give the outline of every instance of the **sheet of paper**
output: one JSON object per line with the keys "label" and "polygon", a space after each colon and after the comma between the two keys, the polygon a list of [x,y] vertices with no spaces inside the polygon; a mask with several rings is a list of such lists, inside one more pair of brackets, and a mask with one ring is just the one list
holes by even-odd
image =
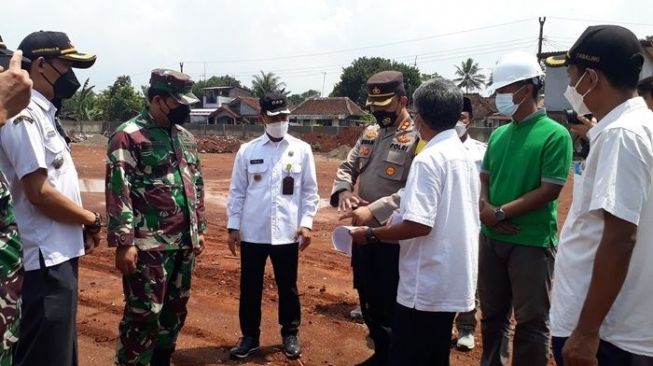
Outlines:
{"label": "sheet of paper", "polygon": [[349,256],[353,255],[352,254],[352,238],[349,232],[357,227],[351,226],[339,226],[333,231],[332,236],[332,243],[335,250],[343,253]]}

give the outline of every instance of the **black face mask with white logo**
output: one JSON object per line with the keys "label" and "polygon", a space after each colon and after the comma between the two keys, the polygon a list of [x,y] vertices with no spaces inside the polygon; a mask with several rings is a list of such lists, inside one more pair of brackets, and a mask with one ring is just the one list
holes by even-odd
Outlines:
{"label": "black face mask with white logo", "polygon": [[69,69],[66,73],[61,73],[52,63],[48,62],[49,65],[59,74],[59,78],[53,83],[43,74],[42,74],[46,81],[52,85],[55,98],[62,99],[66,99],[71,98],[80,87],[81,86],[72,69]]}
{"label": "black face mask with white logo", "polygon": [[391,112],[380,110],[379,110],[372,112],[372,113],[376,120],[378,125],[382,128],[387,128],[392,126],[395,122],[398,117],[398,115],[395,111]]}

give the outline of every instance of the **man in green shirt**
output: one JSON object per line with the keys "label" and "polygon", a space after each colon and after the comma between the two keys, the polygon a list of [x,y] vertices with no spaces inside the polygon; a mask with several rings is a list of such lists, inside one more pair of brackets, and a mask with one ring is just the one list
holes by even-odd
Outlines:
{"label": "man in green shirt", "polygon": [[542,84],[543,73],[535,56],[519,52],[505,55],[495,66],[490,92],[496,91],[496,104],[500,114],[513,118],[510,123],[499,128],[491,135],[481,170],[481,204],[482,238],[479,254],[479,294],[482,312],[483,354],[481,364],[485,366],[502,365],[500,354],[501,342],[508,329],[513,308],[516,322],[513,349],[513,365],[545,366],[548,362],[549,346],[549,322],[550,290],[557,242],[557,199],[566,180],[571,163],[572,145],[570,134],[564,127],[548,117],[546,111],[537,107],[537,96]]}

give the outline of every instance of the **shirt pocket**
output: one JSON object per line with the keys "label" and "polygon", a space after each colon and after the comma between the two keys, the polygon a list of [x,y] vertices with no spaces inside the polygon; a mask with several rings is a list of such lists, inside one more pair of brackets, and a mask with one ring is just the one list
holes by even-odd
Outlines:
{"label": "shirt pocket", "polygon": [[48,173],[54,173],[55,175],[59,175],[67,171],[70,167],[70,163],[66,147],[64,141],[56,135],[47,138],[44,142],[45,152],[46,152],[45,157]]}
{"label": "shirt pocket", "polygon": [[269,179],[269,167],[267,163],[261,163],[259,164],[249,164],[248,169],[248,180],[251,187],[259,187],[263,186],[265,182]]}
{"label": "shirt pocket", "polygon": [[174,153],[163,142],[145,142],[140,144],[138,155],[144,177],[144,183],[146,186],[151,185],[157,185],[170,184],[174,185],[174,183],[171,179],[167,179],[168,175],[177,169],[177,164],[171,157]]}
{"label": "shirt pocket", "polygon": [[379,172],[379,176],[383,178],[395,181],[399,181],[403,180],[404,176],[405,164],[408,152],[398,151],[393,151],[389,151],[387,156],[384,160],[384,163],[382,167]]}

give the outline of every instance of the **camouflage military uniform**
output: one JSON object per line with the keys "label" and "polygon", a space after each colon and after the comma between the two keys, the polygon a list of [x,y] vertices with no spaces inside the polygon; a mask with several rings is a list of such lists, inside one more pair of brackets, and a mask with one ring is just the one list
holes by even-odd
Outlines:
{"label": "camouflage military uniform", "polygon": [[177,336],[184,323],[187,312],[186,307],[190,295],[191,277],[195,261],[194,249],[200,247],[199,236],[205,229],[203,182],[196,142],[191,133],[178,125],[173,125],[168,129],[157,127],[147,109],[142,114],[118,127],[109,142],[107,163],[106,194],[108,217],[108,242],[110,246],[124,246],[135,245],[138,249],[138,259],[136,272],[123,276],[125,300],[125,312],[119,326],[116,365],[148,365],[157,352],[171,354],[175,347]]}
{"label": "camouflage military uniform", "polygon": [[21,307],[21,291],[23,279],[22,248],[20,239],[15,221],[12,202],[8,187],[1,172],[0,175],[0,331],[2,335],[2,344],[0,344],[0,366],[12,366],[12,346],[17,342]]}

